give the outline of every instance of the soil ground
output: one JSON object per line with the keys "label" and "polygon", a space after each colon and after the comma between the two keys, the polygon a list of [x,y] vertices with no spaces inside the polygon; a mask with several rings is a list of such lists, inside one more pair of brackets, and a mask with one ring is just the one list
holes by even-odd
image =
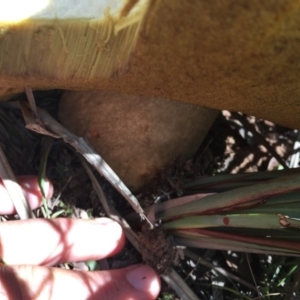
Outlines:
{"label": "soil ground", "polygon": [[[185,184],[203,176],[225,173],[256,172],[281,168],[283,164],[289,164],[291,157],[294,152],[293,148],[298,131],[281,127],[269,122],[240,114],[223,111],[219,115],[193,159],[187,161],[182,158],[176,158],[159,174],[148,185],[143,188],[137,196],[143,207],[152,204],[157,197],[164,198],[173,198],[185,193]],[[89,216],[96,217],[105,215],[90,181],[84,170],[76,153],[61,140],[54,140],[47,162],[47,176],[54,184],[55,191],[52,201],[52,213],[63,211],[61,217],[85,217]],[[43,155],[46,138],[25,129],[23,120],[20,110],[16,109],[8,103],[0,103],[0,141],[16,175],[33,174],[39,174],[41,156]],[[194,291],[200,299],[241,299],[241,296],[234,296],[230,291],[212,286],[216,281],[225,288],[235,288],[238,292],[251,298],[255,298],[255,292],[238,283],[232,283],[212,270],[190,259],[182,259],[176,269]],[[201,249],[192,249],[196,254],[253,284],[253,276],[259,286],[266,290],[270,280],[266,266],[269,258],[264,255],[249,254],[224,251]],[[143,260],[157,267],[160,265],[160,271],[166,270],[169,264],[174,258],[173,246],[171,237],[165,237],[161,231],[153,237],[159,241],[149,251],[149,256],[142,258],[129,243],[120,254],[104,263],[99,261],[101,268],[118,268],[137,263]],[[132,210],[127,203],[111,185],[103,178],[95,173],[105,193],[108,200],[121,214],[125,215]],[[37,105],[46,109],[56,118],[61,91],[55,90],[34,93]],[[178,299],[165,284],[161,294],[161,299]],[[271,299],[284,299],[284,290],[288,290],[288,282],[277,296]],[[153,239],[145,238],[143,234],[140,241],[148,246],[152,244]],[[278,266],[283,258],[272,256],[273,265]],[[284,258],[284,263],[294,262],[295,258]],[[11,101],[25,100],[25,94]],[[81,264],[73,264],[73,268],[86,268]],[[162,267],[161,260],[163,254],[167,258]],[[276,153],[280,156],[280,163],[275,159]],[[161,243],[163,239],[167,239],[167,243]],[[250,261],[251,269],[249,267],[248,260]]]}

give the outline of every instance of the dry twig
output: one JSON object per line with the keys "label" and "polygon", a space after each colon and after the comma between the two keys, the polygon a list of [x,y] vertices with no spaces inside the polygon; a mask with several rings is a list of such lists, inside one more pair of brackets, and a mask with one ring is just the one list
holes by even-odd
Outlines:
{"label": "dry twig", "polygon": [[82,138],[78,137],[70,132],[50,116],[46,111],[42,109],[37,107],[37,111],[41,124],[33,117],[30,117],[31,113],[28,109],[26,104],[20,102],[21,107],[24,117],[26,124],[26,128],[39,133],[49,135],[58,138],[62,138],[65,142],[69,144],[87,160],[90,164],[114,186],[124,197],[131,205],[136,212],[139,213],[142,218],[143,219],[147,220],[151,227],[153,227],[152,223],[148,220],[143,210],[135,196],[131,192],[116,174],[110,167],[102,158],[99,154],[97,154],[87,142]]}

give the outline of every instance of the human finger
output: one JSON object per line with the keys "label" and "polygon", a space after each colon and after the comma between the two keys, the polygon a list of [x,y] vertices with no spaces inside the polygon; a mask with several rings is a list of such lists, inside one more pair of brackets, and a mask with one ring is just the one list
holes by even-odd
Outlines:
{"label": "human finger", "polygon": [[[37,176],[29,175],[31,176],[17,176],[17,180],[21,187],[25,196],[28,201],[31,208],[35,209],[42,204],[42,193],[39,187],[38,180]],[[0,214],[12,214],[16,213],[14,206],[10,198],[8,193],[3,184],[2,180],[0,178]],[[51,199],[53,192],[53,186],[51,182],[46,178],[44,186],[44,190],[46,199]]]}
{"label": "human finger", "polygon": [[92,300],[106,300],[110,299],[119,300],[153,300],[157,298],[160,290],[160,281],[158,275],[149,266],[141,265],[137,265],[118,270],[88,272],[80,271],[73,271],[55,268],[38,267],[28,266],[0,267],[0,295],[5,299],[15,299],[30,300],[37,299],[41,300],[45,299],[58,300],[62,299],[83,300],[87,299]]}
{"label": "human finger", "polygon": [[63,218],[53,219],[38,219],[12,221],[0,223],[0,256],[6,264],[11,265],[31,264],[34,265],[45,265],[49,266],[64,262],[95,260],[114,255],[123,248],[125,241],[125,237],[122,228],[118,223],[106,218],[101,218],[92,220],[72,219]]}

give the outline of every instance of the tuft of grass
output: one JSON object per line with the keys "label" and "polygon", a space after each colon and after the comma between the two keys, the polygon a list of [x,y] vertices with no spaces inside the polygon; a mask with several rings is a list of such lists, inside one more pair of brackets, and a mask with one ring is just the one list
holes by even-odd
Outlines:
{"label": "tuft of grass", "polygon": [[[185,197],[173,200],[169,200],[170,204],[156,210],[156,221],[162,222],[162,228],[169,231],[182,245],[204,248],[225,249],[232,249],[238,251],[264,253],[271,253],[300,256],[300,169],[295,169],[290,172],[284,171],[279,171],[262,174],[258,173],[254,174],[222,175],[222,181],[217,176],[204,180],[214,194],[202,196],[201,194],[193,195],[189,202],[183,201]],[[204,183],[197,182],[198,189]],[[225,191],[220,192],[220,185]],[[196,184],[188,186],[195,188]],[[203,193],[208,192],[205,188]]]}
{"label": "tuft of grass", "polygon": [[158,298],[158,300],[174,300],[174,295],[169,293],[162,293],[161,297]]}
{"label": "tuft of grass", "polygon": [[[255,285],[245,294],[240,284],[248,288],[241,279],[234,278],[234,273],[224,277],[224,286],[214,286],[214,282],[208,283],[197,278],[191,279],[188,273],[186,278],[190,284],[211,288],[213,294],[214,288],[234,299],[277,299],[290,299],[298,293],[300,272],[299,268],[300,258],[300,169],[244,174],[212,176],[197,180],[187,185],[185,191],[185,196],[152,206],[148,211],[155,211],[155,221],[161,224],[162,228],[172,235],[177,245],[193,248],[223,250],[236,256],[246,255],[250,277]],[[260,266],[262,270],[260,278],[256,279],[247,253],[255,253],[261,256]],[[194,262],[195,268],[197,268],[198,261],[189,256]],[[215,272],[216,268],[211,267],[209,272]]]}
{"label": "tuft of grass", "polygon": [[41,157],[39,169],[38,180],[39,186],[42,193],[43,199],[43,211],[44,217],[49,218],[50,218],[50,215],[46,198],[45,193],[46,172],[47,162],[50,151],[52,146],[53,140],[53,138],[49,137],[43,137],[42,148],[43,153]]}

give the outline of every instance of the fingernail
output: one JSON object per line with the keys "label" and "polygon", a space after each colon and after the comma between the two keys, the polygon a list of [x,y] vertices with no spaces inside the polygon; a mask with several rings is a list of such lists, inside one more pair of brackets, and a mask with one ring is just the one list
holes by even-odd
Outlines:
{"label": "fingernail", "polygon": [[100,217],[102,218],[95,218],[94,220],[96,223],[106,225],[115,224],[116,222],[109,218],[105,217]]}
{"label": "fingernail", "polygon": [[[127,281],[137,290],[143,291],[146,292],[152,292],[153,288],[159,290],[159,284],[157,279],[157,275],[155,273],[149,266],[143,265],[131,270],[126,274]],[[157,284],[157,287],[152,286]]]}

